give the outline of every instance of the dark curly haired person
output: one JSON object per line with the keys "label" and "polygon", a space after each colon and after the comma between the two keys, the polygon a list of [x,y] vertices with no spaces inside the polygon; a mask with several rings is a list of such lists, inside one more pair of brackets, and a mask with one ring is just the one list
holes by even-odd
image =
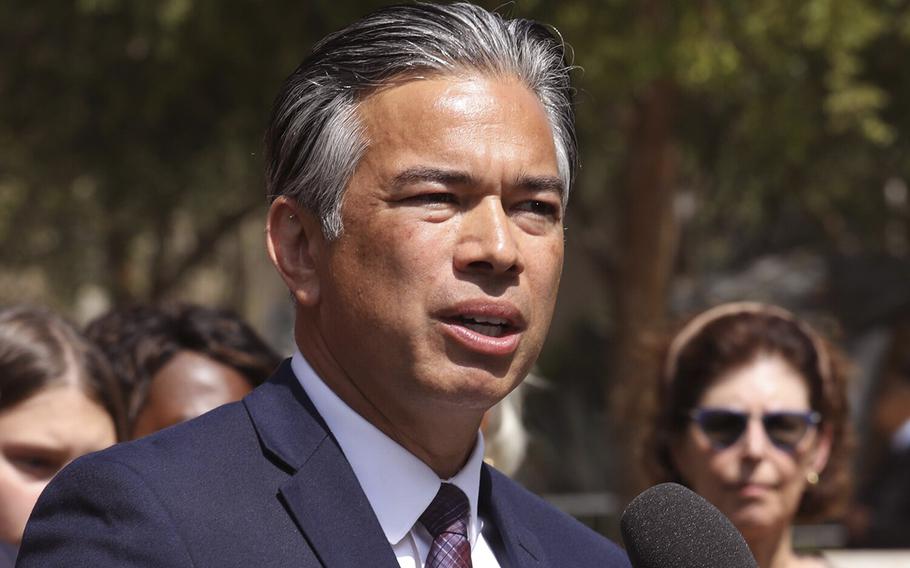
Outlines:
{"label": "dark curly haired person", "polygon": [[111,311],[91,322],[86,329],[86,335],[107,355],[112,367],[126,394],[129,438],[137,438],[195,417],[227,403],[239,400],[268,378],[282,360],[240,317],[230,311],[186,304],[174,304],[162,306],[139,305]]}

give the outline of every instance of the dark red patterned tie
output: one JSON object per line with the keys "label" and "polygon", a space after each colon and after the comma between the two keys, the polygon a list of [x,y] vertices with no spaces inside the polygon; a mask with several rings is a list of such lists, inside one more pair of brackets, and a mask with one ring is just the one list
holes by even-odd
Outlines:
{"label": "dark red patterned tie", "polygon": [[425,564],[425,568],[472,568],[471,551],[467,533],[469,514],[469,504],[466,495],[455,485],[443,483],[434,499],[419,519],[434,539]]}

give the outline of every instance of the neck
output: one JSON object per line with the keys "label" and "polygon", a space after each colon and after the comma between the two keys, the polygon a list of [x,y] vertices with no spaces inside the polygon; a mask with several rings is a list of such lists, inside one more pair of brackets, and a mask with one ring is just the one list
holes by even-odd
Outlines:
{"label": "neck", "polygon": [[477,434],[480,424],[480,417],[475,420],[464,421],[448,419],[440,421],[423,420],[422,425],[415,424],[403,427],[388,422],[385,428],[373,422],[384,433],[422,461],[433,470],[440,479],[445,480],[454,476],[463,468],[470,456],[477,442]]}
{"label": "neck", "polygon": [[796,565],[797,558],[793,551],[790,524],[785,524],[759,533],[744,533],[747,542],[760,568],[791,568]]}
{"label": "neck", "polygon": [[386,435],[430,467],[441,480],[449,479],[461,470],[467,461],[476,443],[483,412],[475,409],[460,409],[444,402],[425,401],[417,411],[408,407],[406,397],[384,396],[385,404],[376,404],[371,396],[360,387],[323,345],[300,341],[298,334],[298,346],[309,364],[326,385],[348,406]]}

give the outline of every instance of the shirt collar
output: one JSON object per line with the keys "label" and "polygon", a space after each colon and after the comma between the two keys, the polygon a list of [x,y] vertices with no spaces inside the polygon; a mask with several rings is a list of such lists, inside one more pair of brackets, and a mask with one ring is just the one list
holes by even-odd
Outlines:
{"label": "shirt collar", "polygon": [[480,531],[477,514],[480,477],[484,448],[482,435],[478,432],[477,441],[464,467],[450,479],[441,481],[432,469],[353,410],[323,382],[298,350],[292,355],[291,367],[302,387],[331,431],[351,466],[389,542],[394,545],[406,536],[435,496],[442,481],[454,484],[466,494],[470,505],[468,535],[472,546]]}

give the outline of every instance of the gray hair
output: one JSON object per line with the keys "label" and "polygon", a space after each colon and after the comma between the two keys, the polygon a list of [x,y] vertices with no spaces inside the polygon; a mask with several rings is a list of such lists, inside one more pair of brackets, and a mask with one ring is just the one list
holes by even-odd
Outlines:
{"label": "gray hair", "polygon": [[333,240],[342,234],[341,206],[344,191],[368,145],[357,112],[358,103],[382,87],[423,77],[469,71],[494,75],[513,75],[523,82],[540,99],[552,128],[559,172],[565,189],[563,200],[567,199],[577,160],[572,90],[565,46],[556,30],[528,19],[509,19],[467,3],[445,5],[420,3],[383,8],[323,39],[283,85],[277,97],[265,139],[267,192],[270,200],[286,194],[320,218],[324,235]]}

